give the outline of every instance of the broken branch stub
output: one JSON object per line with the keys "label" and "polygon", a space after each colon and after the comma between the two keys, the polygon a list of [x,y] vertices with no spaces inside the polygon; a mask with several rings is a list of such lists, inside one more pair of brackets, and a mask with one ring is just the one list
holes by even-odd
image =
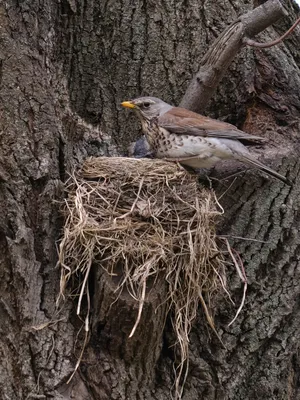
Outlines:
{"label": "broken branch stub", "polygon": [[251,38],[271,25],[287,13],[279,0],[269,0],[266,3],[243,15],[226,29],[216,40],[202,59],[199,71],[192,80],[179,106],[201,113],[212,96],[230,64],[238,52],[245,44],[245,38]]}

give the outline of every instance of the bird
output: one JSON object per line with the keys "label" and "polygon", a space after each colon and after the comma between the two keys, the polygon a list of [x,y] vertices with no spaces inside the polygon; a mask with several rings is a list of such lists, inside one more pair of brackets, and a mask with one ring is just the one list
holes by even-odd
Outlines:
{"label": "bird", "polygon": [[285,177],[262,163],[252,156],[246,146],[265,143],[266,139],[246,133],[232,124],[210,118],[181,107],[176,107],[171,105],[156,97],[140,97],[133,100],[125,101],[120,104],[124,107],[135,111],[140,120],[143,130],[152,153],[157,158],[178,162],[184,166],[194,169],[210,168],[220,161],[224,160],[233,159],[237,160],[255,167],[280,180],[286,184],[290,184],[289,180]]}

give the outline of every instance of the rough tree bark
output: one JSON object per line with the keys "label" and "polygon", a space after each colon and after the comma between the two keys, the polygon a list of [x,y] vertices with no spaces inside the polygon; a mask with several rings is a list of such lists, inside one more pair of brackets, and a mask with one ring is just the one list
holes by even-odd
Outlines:
{"label": "rough tree bark", "polygon": [[[95,313],[91,338],[80,369],[70,384],[65,384],[76,364],[74,349],[79,324],[74,315],[74,305],[67,301],[60,312],[54,307],[59,288],[59,271],[56,267],[56,244],[62,225],[57,200],[62,201],[61,182],[66,179],[66,173],[88,155],[116,154],[124,152],[128,143],[139,135],[135,119],[121,110],[118,104],[123,100],[142,94],[152,94],[178,105],[208,46],[228,24],[254,6],[250,1],[183,1],[171,0],[147,1],[133,0],[92,2],[72,1],[27,0],[16,2],[10,0],[0,4],[0,187],[0,274],[1,362],[0,389],[1,399],[17,400],[22,399],[169,399],[172,380],[171,330],[162,333],[160,325],[145,326],[133,345],[127,342],[127,332],[136,312],[133,304],[126,296],[109,313],[100,271],[94,273],[92,301]],[[221,233],[236,237],[253,238],[259,241],[232,239],[232,244],[243,258],[250,282],[245,308],[232,328],[225,327],[235,311],[227,304],[221,304],[216,313],[216,326],[227,348],[223,349],[206,327],[201,310],[191,335],[191,366],[183,399],[299,399],[299,328],[300,319],[299,296],[299,160],[292,152],[299,142],[300,114],[299,29],[283,44],[267,50],[243,49],[234,60],[206,110],[211,116],[227,120],[250,132],[258,132],[271,140],[266,152],[270,164],[276,165],[295,182],[291,188],[252,172],[240,176],[232,184],[220,182],[217,187],[226,211]],[[297,6],[287,0],[288,16],[259,35],[260,40],[269,40],[284,32],[296,18]],[[234,276],[230,279],[234,299],[239,300],[242,288]],[[144,318],[150,320],[159,298],[150,299]],[[152,354],[150,328],[160,345]],[[109,318],[114,312],[121,317],[118,322]]]}

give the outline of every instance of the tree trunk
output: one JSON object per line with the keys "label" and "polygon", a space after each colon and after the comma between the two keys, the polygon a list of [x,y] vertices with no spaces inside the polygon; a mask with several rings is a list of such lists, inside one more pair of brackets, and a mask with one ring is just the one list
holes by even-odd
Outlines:
{"label": "tree trunk", "polygon": [[[61,234],[60,204],[63,200],[62,184],[69,172],[88,155],[125,154],[128,143],[140,135],[135,117],[121,110],[119,102],[138,95],[151,94],[178,105],[207,48],[225,27],[240,15],[254,6],[247,1],[144,1],[136,0],[89,2],[73,0],[59,2],[28,0],[16,2],[10,0],[0,6],[0,140],[0,258],[1,262],[0,307],[2,325],[0,391],[2,399],[18,400],[23,399],[169,399],[172,391],[174,350],[171,328],[167,325],[163,332],[164,309],[154,316],[163,286],[156,288],[158,295],[148,299],[141,328],[132,342],[128,341],[128,330],[135,318],[137,307],[124,293],[113,307],[109,307],[114,285],[102,271],[94,271],[92,282],[92,331],[81,364],[70,384],[66,383],[74,369],[78,355],[77,333],[81,323],[75,316],[75,304],[67,299],[59,311],[55,305],[59,290],[56,243]],[[251,133],[255,132],[269,138],[271,143],[264,151],[265,158],[293,181],[292,188],[265,178],[258,172],[239,175],[235,181],[220,181],[216,187],[226,213],[219,232],[227,236],[244,261],[249,283],[245,307],[234,325],[226,327],[236,310],[224,301],[216,310],[215,323],[225,345],[225,350],[207,327],[201,310],[191,334],[190,349],[191,364],[183,399],[296,399],[300,398],[298,345],[300,336],[299,279],[299,173],[300,163],[294,152],[298,144],[300,108],[299,28],[282,45],[266,50],[243,49],[232,63],[215,96],[207,106],[206,113],[216,118],[222,118]],[[258,36],[260,41],[267,41],[283,33],[296,18],[296,5],[286,1],[288,16]],[[241,285],[229,268],[230,285],[234,300],[238,305],[242,292]],[[216,173],[218,178],[228,172],[225,167]]]}

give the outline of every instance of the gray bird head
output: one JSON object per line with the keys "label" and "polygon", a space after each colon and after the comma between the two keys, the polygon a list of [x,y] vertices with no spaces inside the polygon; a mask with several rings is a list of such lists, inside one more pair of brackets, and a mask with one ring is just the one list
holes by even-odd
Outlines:
{"label": "gray bird head", "polygon": [[166,103],[160,99],[155,97],[140,97],[130,101],[126,101],[122,103],[121,102],[122,106],[132,109],[137,112],[139,116],[150,120],[153,118],[158,117],[162,115],[174,107]]}

